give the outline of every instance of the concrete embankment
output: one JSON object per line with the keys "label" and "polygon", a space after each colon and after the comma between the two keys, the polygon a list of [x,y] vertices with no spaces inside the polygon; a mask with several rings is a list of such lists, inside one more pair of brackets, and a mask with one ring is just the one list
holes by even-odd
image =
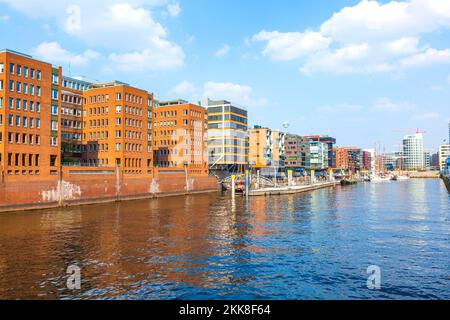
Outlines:
{"label": "concrete embankment", "polygon": [[318,183],[313,185],[299,186],[295,186],[275,188],[268,188],[256,190],[249,191],[249,196],[265,196],[278,195],[293,194],[307,192],[325,188],[334,187],[340,184],[339,182],[327,182],[325,183]]}
{"label": "concrete embankment", "polygon": [[407,174],[411,177],[409,178],[415,178],[419,179],[421,178],[426,179],[430,178],[431,179],[437,179],[440,177],[439,172],[440,171],[427,171],[425,172],[410,172]]}

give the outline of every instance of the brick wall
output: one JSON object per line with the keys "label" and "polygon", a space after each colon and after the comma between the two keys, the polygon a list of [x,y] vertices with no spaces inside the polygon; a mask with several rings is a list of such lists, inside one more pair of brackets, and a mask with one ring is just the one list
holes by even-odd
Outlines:
{"label": "brick wall", "polygon": [[62,174],[50,179],[35,181],[8,181],[0,184],[0,212],[85,204],[157,197],[182,194],[215,191],[219,189],[216,178],[201,175],[187,175],[183,172],[169,173],[159,173],[157,170],[151,178],[147,175],[139,176],[122,174],[114,168],[97,168],[71,167],[62,169]]}

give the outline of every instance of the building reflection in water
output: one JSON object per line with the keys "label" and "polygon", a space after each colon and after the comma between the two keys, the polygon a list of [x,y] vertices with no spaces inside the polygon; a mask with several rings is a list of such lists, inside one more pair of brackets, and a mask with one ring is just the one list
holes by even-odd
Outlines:
{"label": "building reflection in water", "polygon": [[[307,295],[315,293],[310,284],[322,276],[326,283],[349,272],[369,260],[380,259],[379,254],[400,262],[413,259],[412,250],[425,254],[431,246],[447,247],[445,224],[448,220],[449,205],[448,196],[436,181],[413,181],[382,184],[361,184],[356,187],[329,189],[295,195],[245,198],[237,195],[235,200],[225,195],[210,194],[137,201],[0,215],[0,298],[140,298],[153,299],[168,298],[253,297],[259,292],[266,298],[273,297],[267,292],[278,286],[278,292],[285,297],[287,293],[279,289],[291,285],[302,288],[301,283],[310,283]],[[81,267],[82,291],[76,292],[66,290],[67,267],[74,264]]]}

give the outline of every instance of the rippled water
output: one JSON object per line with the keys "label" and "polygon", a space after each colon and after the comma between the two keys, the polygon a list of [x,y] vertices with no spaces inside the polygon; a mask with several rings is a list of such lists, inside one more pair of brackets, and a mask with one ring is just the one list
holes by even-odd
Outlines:
{"label": "rippled water", "polygon": [[[305,194],[275,197],[243,199],[239,197],[233,202],[229,197],[215,194],[160,199],[72,208],[0,215],[0,298],[119,299],[387,299],[450,299],[450,197],[440,180],[413,180],[408,182],[393,182],[385,184],[363,184],[353,187],[321,190]],[[66,270],[69,265],[77,265],[81,268],[82,286],[78,292],[66,289]],[[382,273],[381,291],[368,290],[366,269],[370,265],[379,265]]]}

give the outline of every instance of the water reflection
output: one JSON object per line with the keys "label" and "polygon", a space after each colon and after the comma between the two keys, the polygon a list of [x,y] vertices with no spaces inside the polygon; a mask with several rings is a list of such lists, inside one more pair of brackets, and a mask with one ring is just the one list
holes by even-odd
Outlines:
{"label": "water reflection", "polygon": [[[275,197],[234,198],[213,194],[119,203],[25,213],[0,215],[0,298],[70,298],[209,299],[213,298],[258,299],[435,298],[449,298],[450,234],[450,198],[438,180],[413,180],[409,182],[381,184],[363,184],[348,188],[326,189],[304,194]],[[379,293],[365,289],[365,270],[369,264],[378,264],[382,269],[386,285]],[[74,264],[82,269],[82,290],[73,292],[65,288],[67,266]]]}

